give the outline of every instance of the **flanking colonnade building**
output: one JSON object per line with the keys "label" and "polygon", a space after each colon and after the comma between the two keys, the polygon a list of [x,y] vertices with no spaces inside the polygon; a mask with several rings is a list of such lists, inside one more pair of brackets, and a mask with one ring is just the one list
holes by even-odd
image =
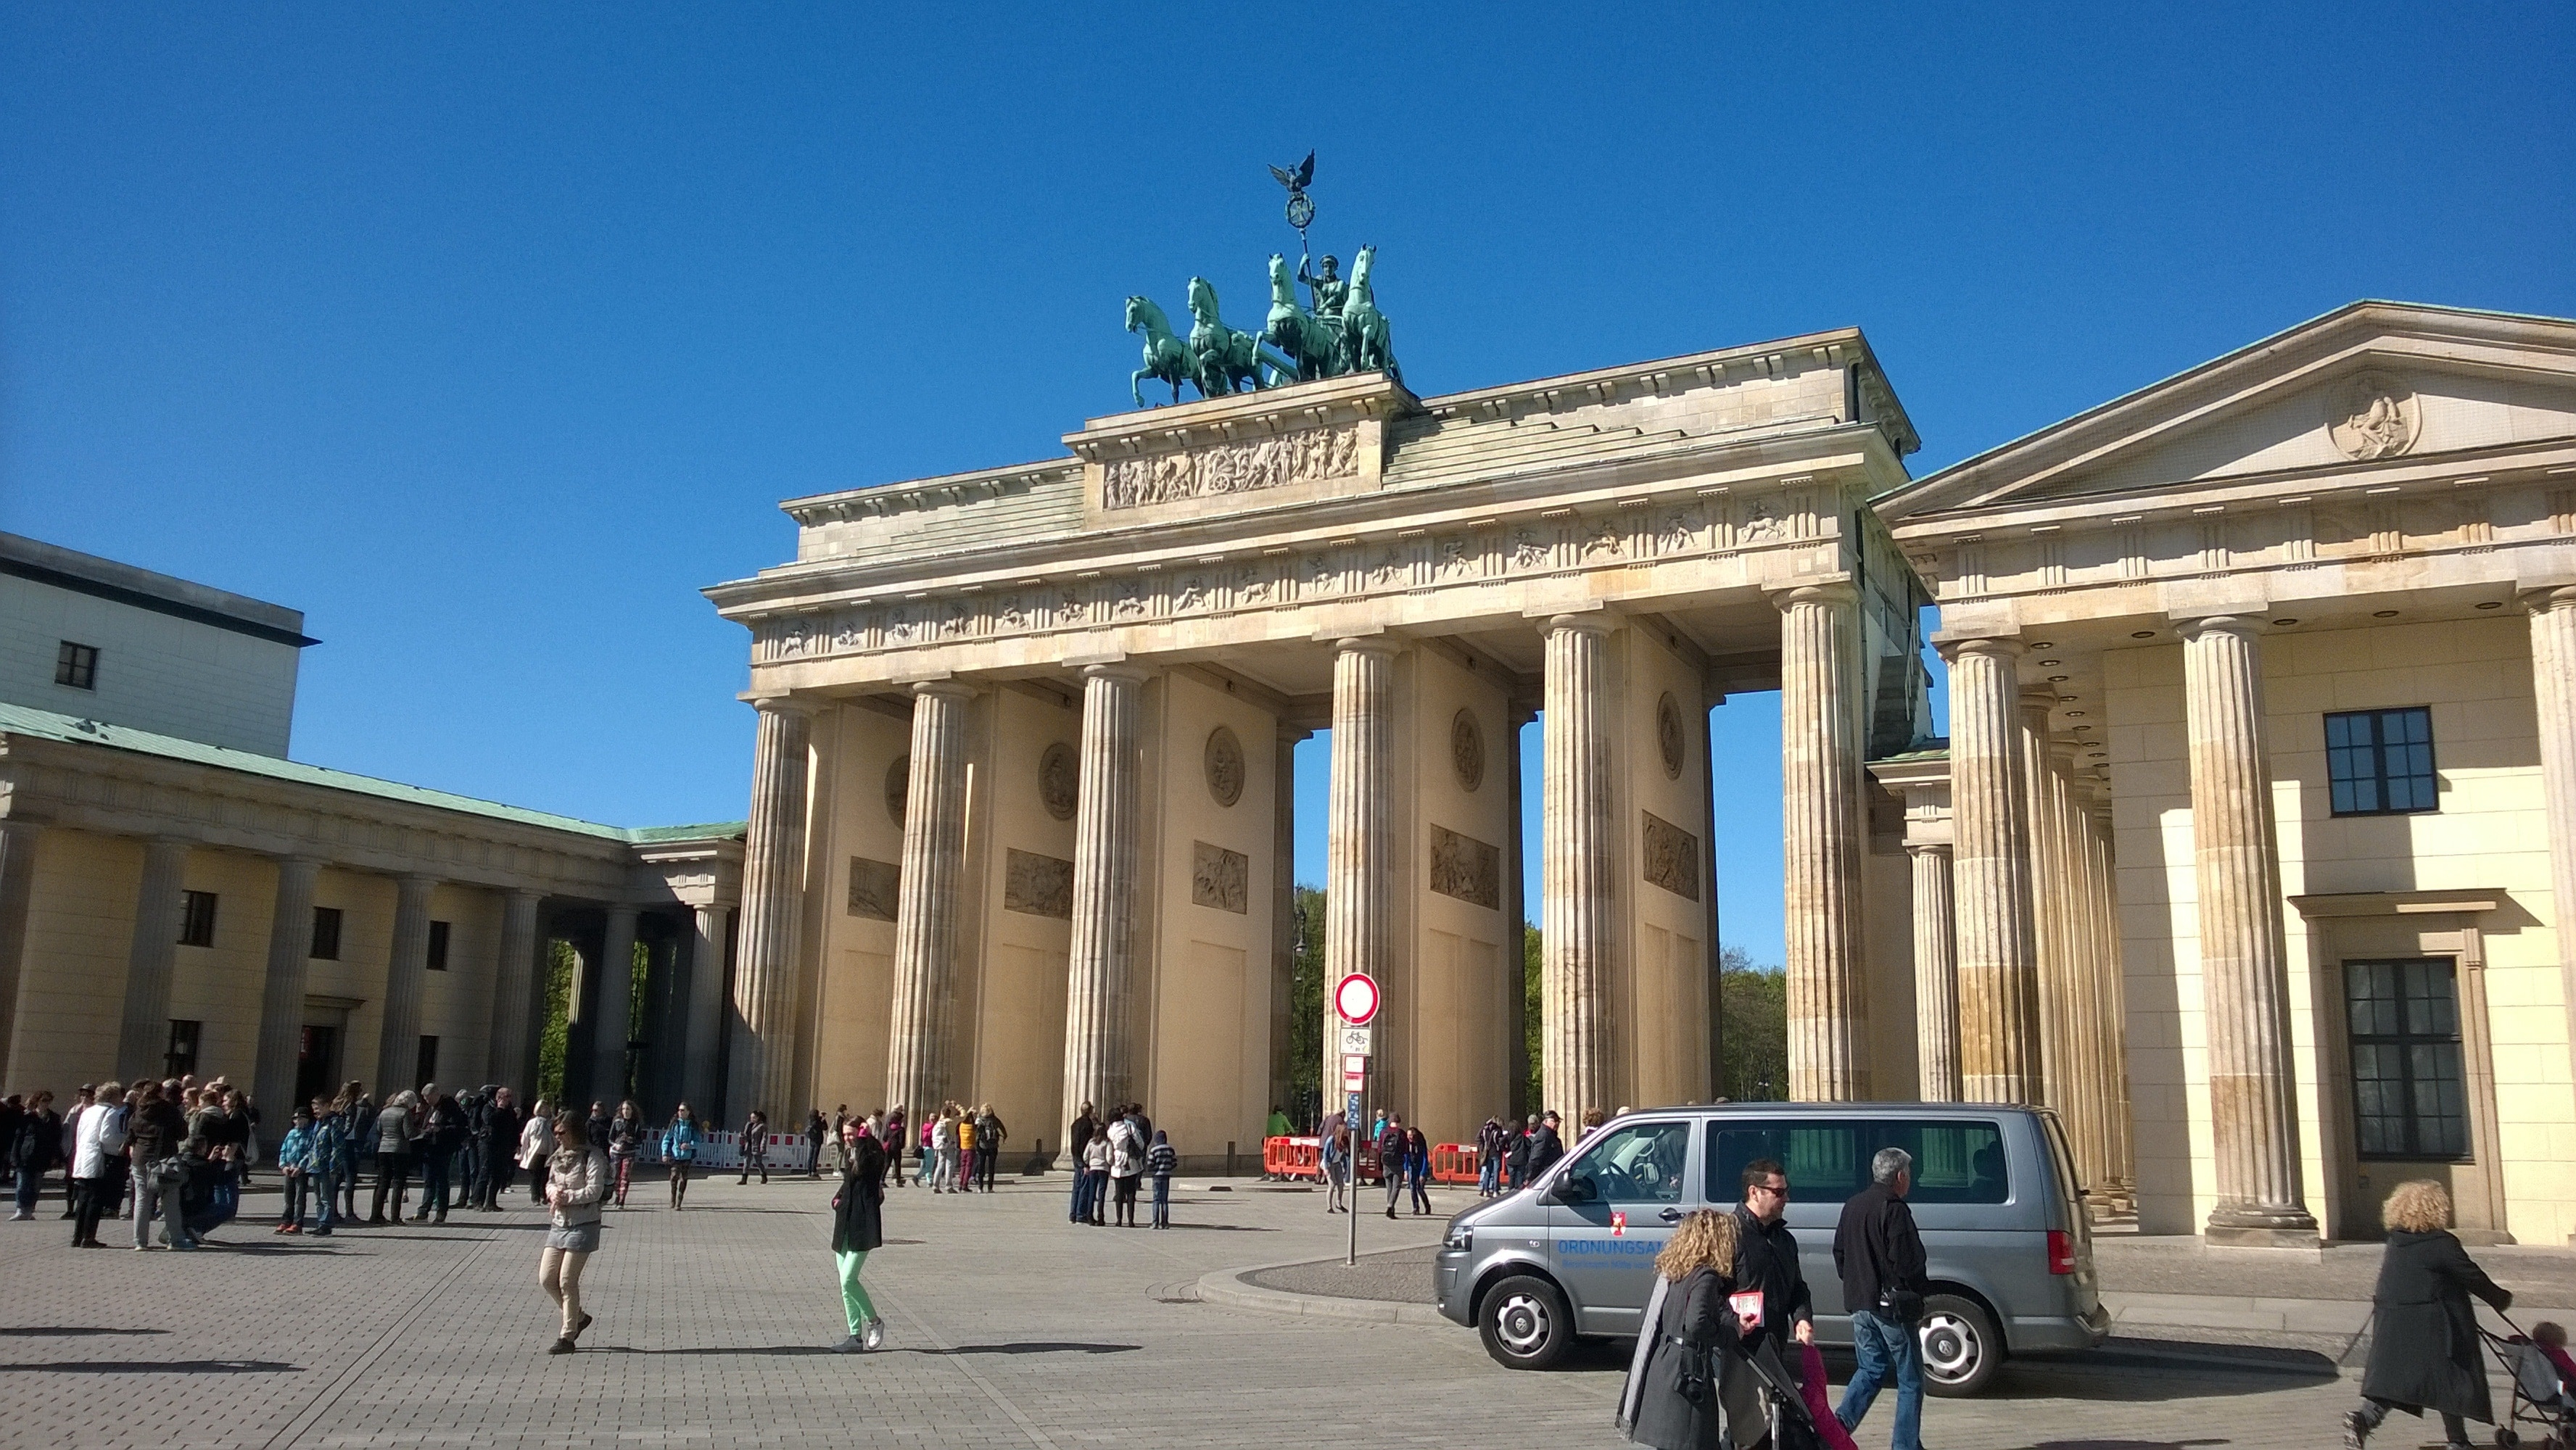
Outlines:
{"label": "flanking colonnade building", "polygon": [[728,952],[742,850],[742,824],[624,829],[288,760],[304,620],[295,610],[14,535],[0,534],[0,1082],[15,1093],[50,1088],[64,1104],[81,1082],[220,1073],[254,1093],[274,1142],[293,1102],[360,1079],[382,1098],[407,1085],[535,1087],[551,943],[572,944],[581,968],[569,985],[564,1088],[579,1102],[632,1092],[662,1111],[684,1093],[705,1102],[718,1092]]}
{"label": "flanking colonnade building", "polygon": [[[749,698],[759,713],[734,991],[730,1101],[927,1104],[969,1097],[1052,1134],[1078,1103],[1141,1097],[1193,1159],[1252,1148],[1287,1083],[1293,743],[1330,727],[1327,968],[1381,981],[1373,1098],[1450,1137],[1508,1106],[1606,1110],[1714,1096],[1715,815],[1730,808],[1728,761],[1709,759],[1706,712],[1733,695],[1779,695],[1792,1096],[2038,1102],[2058,1111],[2097,1212],[2240,1244],[2375,1233],[2378,1198],[2403,1177],[2446,1178],[2469,1232],[2560,1243],[2576,1229],[2568,974],[2555,907],[2576,883],[2576,324],[2365,302],[1923,479],[1906,477],[1917,435],[1860,333],[1839,331],[1428,399],[1369,374],[1092,420],[1046,461],[794,500],[796,560],[706,592],[753,635]],[[1544,928],[1543,1104],[1517,1104],[1522,916]],[[1543,736],[1542,901],[1521,902],[1515,740],[1534,717]],[[1950,671],[1948,736],[1935,735],[1920,656],[1927,603]]]}

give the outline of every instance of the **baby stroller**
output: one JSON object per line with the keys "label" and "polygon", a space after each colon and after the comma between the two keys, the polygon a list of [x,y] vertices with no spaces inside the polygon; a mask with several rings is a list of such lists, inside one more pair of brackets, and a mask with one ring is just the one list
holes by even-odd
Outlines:
{"label": "baby stroller", "polygon": [[2480,1327],[2479,1335],[2512,1384],[2507,1410],[2494,1435],[2498,1447],[2513,1447],[2524,1443],[2526,1435],[2534,1436],[2536,1445],[2551,1447],[2576,1447],[2576,1404],[2557,1367],[2542,1345],[2528,1338],[2510,1319],[2504,1320],[2512,1334],[2497,1334]]}

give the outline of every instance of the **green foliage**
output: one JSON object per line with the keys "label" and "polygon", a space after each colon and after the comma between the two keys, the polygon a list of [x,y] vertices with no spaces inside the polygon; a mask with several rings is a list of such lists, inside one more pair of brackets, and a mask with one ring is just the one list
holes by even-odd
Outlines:
{"label": "green foliage", "polygon": [[1721,1047],[1722,1093],[1732,1101],[1784,1100],[1788,1087],[1785,974],[1778,967],[1757,967],[1740,947],[1724,947],[1720,955]]}
{"label": "green foliage", "polygon": [[1295,1117],[1300,1116],[1310,1093],[1320,1092],[1323,1035],[1325,894],[1320,888],[1300,884],[1293,890],[1294,958],[1290,1004],[1290,1060],[1287,1074],[1293,1101],[1282,1105]]}
{"label": "green foliage", "polygon": [[1542,1093],[1543,1062],[1542,975],[1543,953],[1542,936],[1539,927],[1525,921],[1522,940],[1522,957],[1524,1008],[1523,1034],[1527,1077],[1524,1100],[1526,1113],[1544,1111],[1546,1106]]}
{"label": "green foliage", "polygon": [[546,970],[546,1015],[540,1040],[537,1093],[544,1100],[558,1103],[562,1100],[572,997],[580,959],[570,943],[558,940],[549,943]]}

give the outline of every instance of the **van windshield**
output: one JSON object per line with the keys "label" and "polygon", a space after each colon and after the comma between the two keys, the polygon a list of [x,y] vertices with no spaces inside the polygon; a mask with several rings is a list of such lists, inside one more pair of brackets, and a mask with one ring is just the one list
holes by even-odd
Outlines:
{"label": "van windshield", "polygon": [[1882,1147],[1901,1147],[1914,1158],[1914,1185],[1908,1200],[1915,1204],[2002,1204],[2010,1199],[2010,1175],[2000,1124],[1985,1120],[1825,1120],[1744,1118],[1717,1119],[1710,1124],[1705,1188],[1707,1202],[1721,1204],[1741,1201],[1744,1166],[1761,1158],[1781,1163],[1797,1201],[1840,1203],[1869,1186],[1871,1160]]}

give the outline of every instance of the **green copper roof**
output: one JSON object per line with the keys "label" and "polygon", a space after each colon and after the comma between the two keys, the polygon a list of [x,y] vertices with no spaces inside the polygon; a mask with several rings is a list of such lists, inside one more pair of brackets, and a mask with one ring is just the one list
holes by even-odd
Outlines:
{"label": "green copper roof", "polygon": [[633,844],[739,836],[747,829],[743,823],[622,828],[306,764],[282,758],[114,725],[0,701],[0,732],[128,751],[295,783]]}

